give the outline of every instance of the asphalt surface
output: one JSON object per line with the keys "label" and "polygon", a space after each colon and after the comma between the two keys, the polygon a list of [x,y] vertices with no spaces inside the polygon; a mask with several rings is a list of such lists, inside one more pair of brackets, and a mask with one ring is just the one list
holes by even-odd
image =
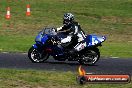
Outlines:
{"label": "asphalt surface", "polygon": [[[79,63],[75,61],[66,61],[60,62],[62,61],[55,61],[51,56],[46,62],[42,63],[33,63],[28,59],[27,54],[17,53],[0,53],[0,68],[4,68],[21,69],[25,69],[42,70],[59,71],[69,71],[76,72],[78,71]],[[132,58],[126,59],[128,58],[123,59],[122,57],[122,59],[118,58],[100,58],[100,60],[93,66],[89,66],[83,65],[82,67],[87,71],[85,72],[90,73],[107,74],[128,74],[132,75]]]}

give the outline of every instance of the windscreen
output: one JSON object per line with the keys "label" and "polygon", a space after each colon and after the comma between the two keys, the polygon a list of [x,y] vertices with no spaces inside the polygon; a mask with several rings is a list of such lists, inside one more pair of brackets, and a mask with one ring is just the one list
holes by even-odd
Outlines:
{"label": "windscreen", "polygon": [[56,35],[58,33],[56,33],[54,28],[46,28],[41,32],[44,34]]}

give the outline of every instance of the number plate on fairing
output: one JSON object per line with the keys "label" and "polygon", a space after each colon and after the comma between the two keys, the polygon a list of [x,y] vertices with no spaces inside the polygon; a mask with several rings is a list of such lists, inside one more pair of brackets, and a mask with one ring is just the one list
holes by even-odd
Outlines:
{"label": "number plate on fairing", "polygon": [[104,36],[91,35],[90,35],[88,36],[87,36],[89,41],[87,42],[88,44],[86,45],[91,46],[96,45],[105,41],[106,39],[106,37]]}

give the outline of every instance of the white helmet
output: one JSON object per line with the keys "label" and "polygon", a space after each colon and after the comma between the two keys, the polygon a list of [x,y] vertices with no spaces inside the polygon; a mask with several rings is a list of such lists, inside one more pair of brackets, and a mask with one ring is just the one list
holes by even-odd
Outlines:
{"label": "white helmet", "polygon": [[74,19],[74,15],[70,13],[65,13],[63,19],[63,24],[67,26],[72,23]]}

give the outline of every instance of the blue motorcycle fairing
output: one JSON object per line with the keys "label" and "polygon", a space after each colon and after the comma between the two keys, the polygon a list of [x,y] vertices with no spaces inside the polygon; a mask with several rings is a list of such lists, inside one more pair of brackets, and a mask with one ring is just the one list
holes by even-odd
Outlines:
{"label": "blue motorcycle fairing", "polygon": [[42,31],[36,36],[35,41],[37,43],[32,46],[36,49],[37,47],[38,49],[38,45],[41,46],[48,40],[48,35],[47,34],[43,34],[43,31]]}
{"label": "blue motorcycle fairing", "polygon": [[103,36],[91,35],[93,34],[86,36],[85,40],[87,45],[87,47],[96,45],[101,43],[105,41],[107,39],[105,38],[107,37]]}
{"label": "blue motorcycle fairing", "polygon": [[[39,47],[40,50],[43,49],[43,45],[45,44],[48,39],[52,38],[56,39],[57,36],[57,38],[64,37],[60,34],[59,36],[53,35],[52,34],[52,30],[50,29],[46,29],[44,30],[43,30],[40,32],[39,33],[36,37],[35,40],[36,44],[35,44],[31,47],[35,47],[33,48],[38,49]],[[58,46],[54,45],[46,45],[45,50],[47,50],[47,53],[49,49],[49,54],[53,56],[60,56],[64,54],[63,47],[61,47],[57,45]],[[51,30],[51,31],[50,32],[50,30]],[[41,47],[42,47],[42,48],[41,49]],[[51,50],[53,51],[50,51]]]}
{"label": "blue motorcycle fairing", "polygon": [[40,42],[36,42],[36,44],[33,44],[33,46],[36,50],[37,49],[39,44],[39,46],[43,46],[44,45]]}
{"label": "blue motorcycle fairing", "polygon": [[41,42],[42,34],[42,32],[41,32],[36,36],[35,41],[36,42]]}
{"label": "blue motorcycle fairing", "polygon": [[48,46],[50,47],[46,47],[53,50],[52,54],[51,52],[50,55],[55,56],[59,56],[64,55],[64,53],[63,49],[64,51],[63,47],[55,46]]}
{"label": "blue motorcycle fairing", "polygon": [[41,38],[41,41],[43,44],[49,39],[47,34],[43,34],[45,35]]}
{"label": "blue motorcycle fairing", "polygon": [[44,34],[41,32],[36,36],[35,41],[36,42],[42,42],[43,45],[48,39],[48,35],[46,34]]}
{"label": "blue motorcycle fairing", "polygon": [[[64,47],[54,46],[49,46],[47,45],[46,49],[50,49],[54,51],[51,53],[49,53],[50,55],[55,56],[59,56],[64,55],[63,48]],[[41,47],[44,45],[40,42],[35,42],[37,43],[32,46],[36,49],[38,49],[38,44],[40,48]]]}
{"label": "blue motorcycle fairing", "polygon": [[37,49],[38,48],[36,44],[33,44],[33,48]]}

